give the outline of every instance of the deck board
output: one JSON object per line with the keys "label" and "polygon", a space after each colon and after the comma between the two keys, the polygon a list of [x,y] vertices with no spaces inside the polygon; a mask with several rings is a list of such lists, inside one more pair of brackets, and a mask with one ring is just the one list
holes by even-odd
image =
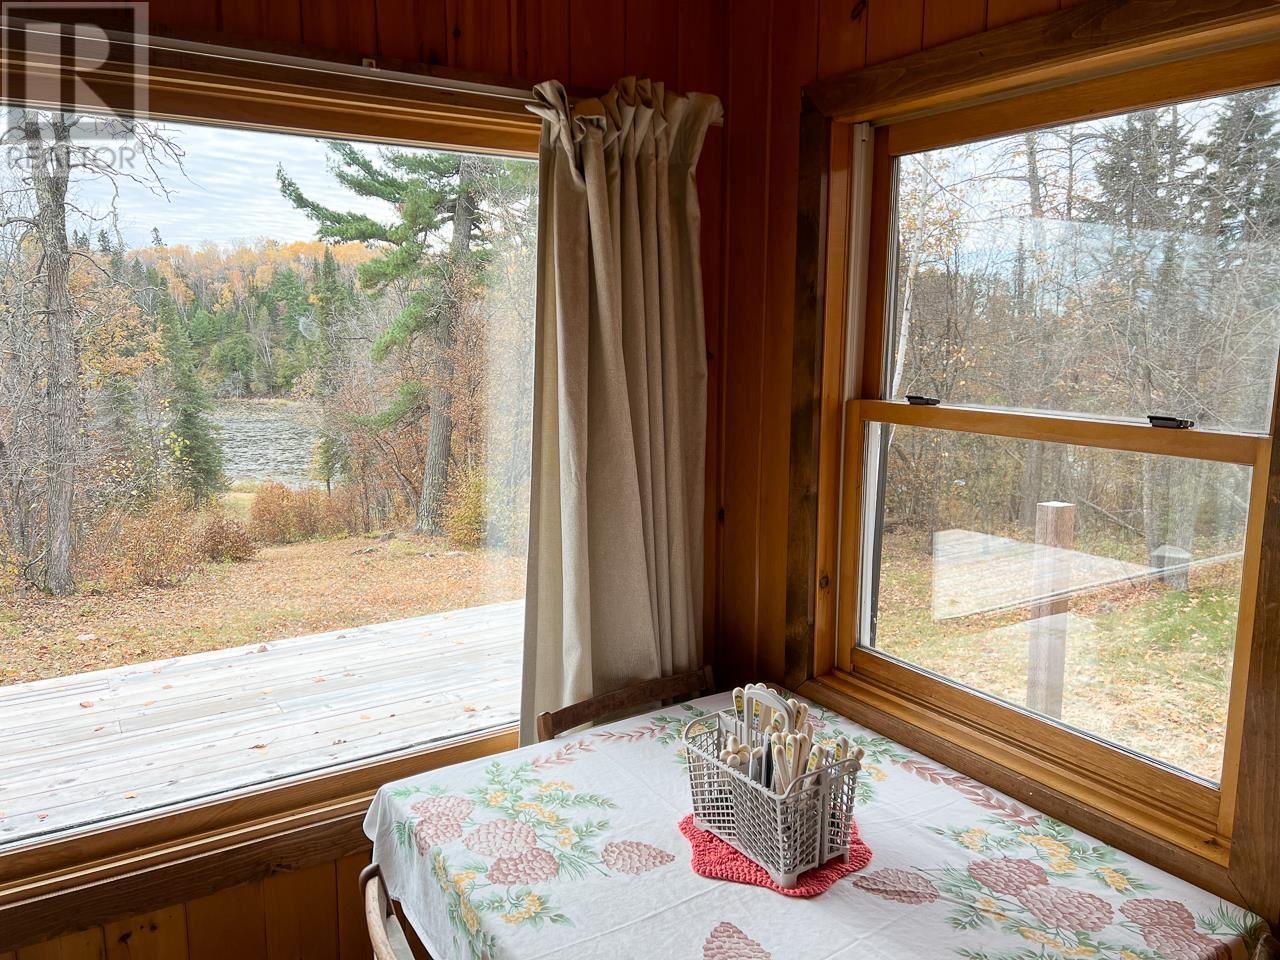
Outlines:
{"label": "deck board", "polygon": [[518,715],[524,603],[516,601],[197,654],[0,688],[0,846],[115,819],[514,722]]}

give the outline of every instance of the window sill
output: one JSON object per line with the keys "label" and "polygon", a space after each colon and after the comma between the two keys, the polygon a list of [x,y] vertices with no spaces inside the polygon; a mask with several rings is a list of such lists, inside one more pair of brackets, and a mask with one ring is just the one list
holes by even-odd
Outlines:
{"label": "window sill", "polygon": [[802,684],[799,693],[928,756],[1094,836],[1234,902],[1240,895],[1226,878],[1230,844],[1201,819],[1179,816],[1131,788],[1124,791],[1104,773],[1084,766],[1067,767],[1046,757],[997,723],[985,726],[936,704],[910,697],[879,679],[836,671]]}
{"label": "window sill", "polygon": [[367,848],[361,825],[372,795],[384,783],[413,774],[515,748],[518,734],[510,727],[260,790],[121,825],[24,846],[0,857],[0,952],[131,914],[157,909],[279,871],[299,869]]}

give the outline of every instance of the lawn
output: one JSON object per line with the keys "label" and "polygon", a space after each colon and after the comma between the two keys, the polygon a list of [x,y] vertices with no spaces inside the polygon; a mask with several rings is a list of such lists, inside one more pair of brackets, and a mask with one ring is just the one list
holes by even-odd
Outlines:
{"label": "lawn", "polygon": [[[1068,623],[1063,722],[1216,782],[1220,777],[1231,665],[1236,632],[1237,564],[1195,571],[1187,591],[1172,590],[1155,581],[1104,588],[1072,601]],[[1026,609],[934,621],[931,608],[932,560],[919,546],[889,538],[885,550],[876,645],[884,652],[1015,704],[1026,704],[1028,629]]]}
{"label": "lawn", "polygon": [[251,560],[235,563],[204,563],[178,587],[142,590],[122,595],[6,598],[0,601],[0,683],[8,684],[331,630],[520,598],[524,592],[524,558],[488,551],[457,551],[442,540],[399,534],[389,539],[359,536],[264,547]]}

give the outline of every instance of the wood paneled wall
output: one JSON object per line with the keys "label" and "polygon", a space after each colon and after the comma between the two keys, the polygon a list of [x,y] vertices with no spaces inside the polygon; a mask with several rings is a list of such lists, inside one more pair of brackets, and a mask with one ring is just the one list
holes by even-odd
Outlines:
{"label": "wood paneled wall", "polygon": [[718,483],[720,514],[717,677],[721,683],[784,679],[787,511],[800,90],[814,80],[888,60],[1060,7],[1060,0],[734,0],[723,31],[729,42],[724,213],[725,256],[719,441],[722,445]]}
{"label": "wood paneled wall", "polygon": [[233,886],[192,901],[65,936],[12,953],[0,954],[0,960],[369,960],[371,953],[357,881],[359,872],[368,861],[368,855],[353,855],[301,870],[276,874],[263,880]]}

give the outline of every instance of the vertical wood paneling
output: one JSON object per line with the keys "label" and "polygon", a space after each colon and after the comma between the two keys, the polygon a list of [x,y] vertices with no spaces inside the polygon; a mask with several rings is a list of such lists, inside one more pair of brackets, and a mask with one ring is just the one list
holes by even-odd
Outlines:
{"label": "vertical wood paneling", "polygon": [[876,64],[916,52],[921,48],[923,29],[923,16],[924,0],[867,0],[866,16],[867,22],[867,41],[866,64]]}
{"label": "vertical wood paneling", "polygon": [[103,930],[107,960],[184,960],[187,956],[186,918],[184,906],[179,905],[106,925]]}
{"label": "vertical wood paneling", "polygon": [[262,884],[256,882],[237,885],[208,896],[189,901],[186,906],[188,949],[189,960],[226,960],[231,957],[241,960],[266,960],[265,918]]}
{"label": "vertical wood paneling", "polygon": [[681,49],[679,37],[680,18],[676,0],[650,0],[643,2],[626,3],[624,74],[650,77],[672,87],[676,84],[679,54]]}
{"label": "vertical wood paneling", "polygon": [[336,883],[338,938],[338,954],[341,960],[369,960],[372,951],[364,914],[363,896],[358,883],[359,874],[370,861],[370,853],[365,852],[346,856],[336,862]]}
{"label": "vertical wood paneling", "polygon": [[987,0],[987,30],[1009,23],[1057,10],[1059,6],[1058,0]]}
{"label": "vertical wood paneling", "polygon": [[159,25],[175,32],[186,30],[203,31],[215,31],[218,27],[218,4],[210,0],[203,2],[189,2],[189,0],[151,0],[147,10],[150,24],[154,26]]}
{"label": "vertical wood paneling", "polygon": [[375,0],[379,57],[436,65],[447,63],[446,17],[445,0]]}
{"label": "vertical wood paneling", "polygon": [[761,405],[772,400],[761,396],[761,365],[764,333],[767,265],[765,243],[770,228],[768,184],[771,70],[771,5],[769,0],[734,0],[730,6],[728,36],[730,47],[727,92],[733,109],[726,128],[725,297],[726,326],[723,365],[720,479],[723,518],[721,536],[722,567],[719,594],[720,635],[717,648],[717,680],[722,685],[755,679],[758,644],[758,552],[760,447],[759,440]]}
{"label": "vertical wood paneling", "polygon": [[594,0],[570,0],[569,13],[570,62],[569,82],[572,87],[593,91],[606,91],[621,75],[625,57],[625,8],[624,4]]}
{"label": "vertical wood paneling", "polygon": [[17,951],[17,960],[104,960],[105,956],[103,933],[101,927],[90,930],[66,935],[45,943],[34,946],[22,948]]}
{"label": "vertical wood paneling", "polygon": [[343,0],[301,0],[302,39],[304,44],[364,57],[375,57],[377,50],[375,6],[371,3],[356,3]]}
{"label": "vertical wood paneling", "polygon": [[767,399],[761,410],[759,573],[760,605],[758,629],[763,645],[758,667],[768,677],[782,677],[784,669],[791,391],[794,326],[797,208],[801,89],[816,78],[817,0],[775,0],[773,39],[773,72],[769,93],[770,120],[768,197],[770,215],[766,235],[766,323],[763,330],[761,395]]}
{"label": "vertical wood paneling", "polygon": [[[724,193],[724,129],[712,127],[707,133],[697,170],[701,217],[700,252],[703,276],[704,306],[708,355],[706,472],[704,522],[704,577],[703,620],[704,654],[710,663],[716,660],[718,565],[718,525],[716,518],[719,502],[720,406],[723,371],[722,362],[725,331],[722,292]],[[727,0],[687,0],[679,6],[679,54],[676,79],[680,90],[713,93],[725,101],[726,59],[722,32],[727,16]]]}
{"label": "vertical wood paneling", "polygon": [[986,0],[925,0],[923,15],[923,47],[927,48],[967,36],[983,32],[986,18]]}
{"label": "vertical wood paneling", "polygon": [[819,77],[827,77],[862,67],[865,63],[867,40],[867,25],[866,6],[859,0],[819,0],[817,48],[817,71]]}
{"label": "vertical wood paneling", "polygon": [[517,74],[534,84],[555,78],[565,83],[569,76],[570,57],[569,46],[569,0],[524,0],[518,4],[517,20],[521,39],[518,46]]}
{"label": "vertical wood paneling", "polygon": [[281,2],[270,0],[220,0],[218,7],[220,30],[235,37],[242,37],[298,44],[302,42],[301,17],[300,4],[295,0]]}
{"label": "vertical wood paneling", "polygon": [[512,76],[515,72],[512,59],[511,10],[508,0],[447,0],[446,7],[448,39],[450,46],[450,66],[477,73],[500,77]]}
{"label": "vertical wood paneling", "polygon": [[336,862],[330,862],[313,867],[271,875],[263,883],[263,898],[266,920],[267,960],[336,960],[338,953],[338,932],[336,874]]}

